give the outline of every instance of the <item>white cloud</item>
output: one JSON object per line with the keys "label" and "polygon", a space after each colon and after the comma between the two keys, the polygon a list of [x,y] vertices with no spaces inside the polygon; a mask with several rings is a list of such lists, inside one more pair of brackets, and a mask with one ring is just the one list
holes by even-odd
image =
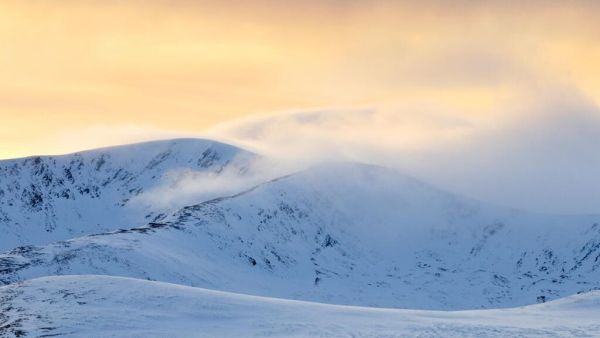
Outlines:
{"label": "white cloud", "polygon": [[[249,160],[247,156],[243,160],[246,169],[240,172],[239,167],[232,165],[219,172],[205,171],[199,171],[188,169],[178,169],[168,172],[162,182],[132,199],[133,206],[145,208],[149,207],[164,210],[176,210],[182,207],[217,198],[232,195],[244,191],[262,183],[289,173],[297,169],[259,157]],[[232,163],[238,161],[233,158]]]}
{"label": "white cloud", "polygon": [[544,91],[543,94],[520,100],[477,116],[468,117],[447,109],[416,104],[382,109],[345,110],[341,109],[279,114],[228,124],[211,130],[208,134],[257,150],[281,161],[300,163],[312,163],[328,160],[349,160],[383,165],[398,168],[424,180],[449,190],[498,204],[544,212],[561,213],[600,213],[600,126],[600,115],[597,108],[575,93],[567,91]]}

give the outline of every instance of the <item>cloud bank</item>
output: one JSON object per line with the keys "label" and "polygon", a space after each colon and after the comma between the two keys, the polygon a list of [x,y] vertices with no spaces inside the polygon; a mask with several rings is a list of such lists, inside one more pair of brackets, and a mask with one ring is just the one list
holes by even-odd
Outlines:
{"label": "cloud bank", "polygon": [[249,148],[284,162],[304,164],[335,160],[349,160],[393,167],[448,190],[497,204],[542,212],[559,213],[600,213],[600,116],[598,108],[583,97],[567,90],[558,90],[544,95],[520,100],[490,112],[469,118],[446,108],[418,104],[375,109],[349,110],[326,110],[279,114],[227,124],[209,131],[207,135]]}

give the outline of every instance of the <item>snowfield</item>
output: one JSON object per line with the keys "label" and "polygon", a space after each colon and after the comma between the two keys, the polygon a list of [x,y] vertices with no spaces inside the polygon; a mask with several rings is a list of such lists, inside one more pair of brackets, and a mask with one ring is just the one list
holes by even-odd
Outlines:
{"label": "snowfield", "polygon": [[343,306],[258,297],[135,279],[101,276],[65,276],[40,278],[0,288],[1,311],[0,320],[0,334],[36,336],[119,337],[380,337],[596,337],[600,335],[600,292],[592,292],[542,304],[502,310],[436,311],[389,309]]}
{"label": "snowfield", "polygon": [[210,140],[171,140],[96,150],[71,155],[0,161],[0,253],[0,312],[0,336],[32,335],[197,337],[258,336],[462,337],[507,336],[600,336],[600,215],[546,215],[495,206],[447,192],[390,169],[355,163],[328,163],[273,178],[258,174],[260,155]]}

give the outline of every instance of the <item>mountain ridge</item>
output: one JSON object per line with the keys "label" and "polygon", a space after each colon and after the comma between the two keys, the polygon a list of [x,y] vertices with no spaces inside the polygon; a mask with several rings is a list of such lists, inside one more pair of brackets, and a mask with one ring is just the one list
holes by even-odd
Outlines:
{"label": "mountain ridge", "polygon": [[239,175],[245,175],[249,165],[258,155],[220,142],[198,139],[177,139],[173,140],[149,142],[97,149],[60,156],[38,156],[21,159],[0,161],[0,229],[4,234],[0,240],[0,252],[21,245],[41,244],[85,234],[104,231],[136,223],[143,224],[156,215],[169,210],[142,203],[133,206],[130,200],[160,184],[166,179],[198,172],[217,177],[226,169]]}
{"label": "mountain ridge", "polygon": [[314,168],[263,184],[243,193],[186,207],[156,222],[143,227],[84,237],[41,247],[22,247],[0,256],[0,279],[6,283],[52,274],[104,274],[134,277],[257,295],[343,304],[431,309],[465,309],[515,306],[540,302],[599,287],[600,227],[596,216],[550,216],[488,206],[435,189],[416,180],[383,168],[353,164],[340,164]]}

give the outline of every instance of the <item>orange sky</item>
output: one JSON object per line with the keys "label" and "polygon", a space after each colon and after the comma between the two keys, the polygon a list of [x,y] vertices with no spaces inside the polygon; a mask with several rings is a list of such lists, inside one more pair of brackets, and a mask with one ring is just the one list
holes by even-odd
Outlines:
{"label": "orange sky", "polygon": [[63,152],[147,138],[196,133],[221,122],[260,113],[316,107],[346,107],[388,105],[409,100],[449,105],[460,115],[475,118],[503,119],[501,104],[532,95],[541,99],[566,87],[596,104],[600,103],[600,8],[592,2],[531,2],[525,6],[489,1],[477,6],[465,2],[426,1],[419,5],[380,1],[183,1],[72,1],[1,1],[0,5],[0,158]]}

